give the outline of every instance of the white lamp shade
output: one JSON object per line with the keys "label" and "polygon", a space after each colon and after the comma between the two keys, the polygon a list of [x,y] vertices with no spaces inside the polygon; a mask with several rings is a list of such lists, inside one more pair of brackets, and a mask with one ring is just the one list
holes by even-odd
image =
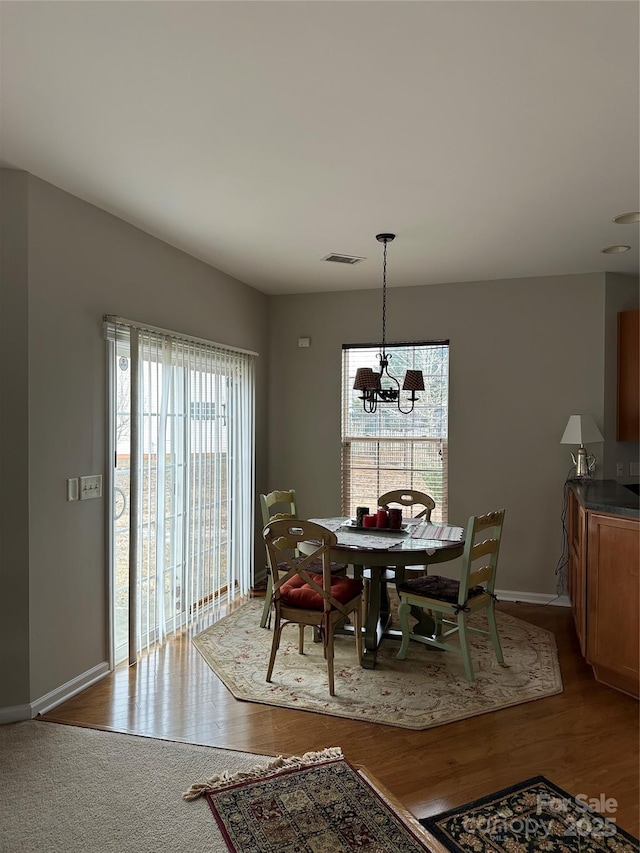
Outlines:
{"label": "white lamp shade", "polygon": [[603,442],[604,438],[590,415],[578,415],[571,415],[569,419],[560,443],[565,444],[582,445],[595,442]]}

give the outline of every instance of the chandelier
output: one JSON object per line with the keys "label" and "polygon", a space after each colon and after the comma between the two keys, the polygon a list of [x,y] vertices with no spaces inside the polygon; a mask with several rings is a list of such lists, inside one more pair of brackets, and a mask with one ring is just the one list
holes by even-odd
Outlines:
{"label": "chandelier", "polygon": [[379,404],[394,404],[401,413],[408,414],[413,411],[417,399],[416,392],[424,390],[424,382],[422,370],[406,370],[401,390],[411,392],[408,398],[409,408],[402,408],[400,381],[388,372],[389,360],[392,356],[386,352],[386,287],[387,249],[388,243],[396,239],[394,234],[384,233],[376,235],[376,239],[384,244],[383,259],[383,294],[382,317],[382,342],[377,357],[379,361],[379,373],[368,367],[357,368],[353,389],[361,392],[360,398],[363,403],[364,412],[375,413]]}

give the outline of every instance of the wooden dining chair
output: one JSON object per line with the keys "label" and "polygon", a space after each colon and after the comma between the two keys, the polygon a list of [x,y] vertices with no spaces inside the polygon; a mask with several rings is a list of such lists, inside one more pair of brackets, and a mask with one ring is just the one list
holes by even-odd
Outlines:
{"label": "wooden dining chair", "polygon": [[[467,679],[473,683],[474,676],[469,647],[469,633],[479,634],[491,638],[498,664],[503,664],[503,657],[495,619],[495,597],[494,592],[497,564],[505,511],[499,510],[482,516],[470,517],[467,525],[460,580],[434,575],[408,579],[396,586],[400,601],[398,613],[402,634],[402,643],[396,657],[401,660],[405,658],[410,640],[461,654]],[[427,636],[411,631],[409,617],[412,607],[428,611],[434,615],[436,624],[435,636]],[[488,631],[468,624],[467,615],[482,610],[487,611]],[[448,641],[455,633],[459,636],[457,644]]]}
{"label": "wooden dining chair", "polygon": [[[298,514],[295,489],[275,490],[267,494],[260,494],[260,500],[263,528],[272,520],[297,518]],[[272,600],[273,591],[271,575],[267,564],[267,582],[265,599],[260,622],[261,627],[267,627]],[[347,564],[331,563],[332,574],[339,575],[346,574]],[[319,562],[317,567],[320,572],[322,566]]]}
{"label": "wooden dining chair", "polygon": [[[273,519],[296,518],[297,514],[295,489],[275,490],[267,494],[260,494],[260,500],[263,528]],[[272,588],[271,575],[267,564],[267,585],[264,606],[261,616],[260,627],[266,627],[271,606]]]}
{"label": "wooden dining chair", "polygon": [[[410,489],[399,489],[386,492],[378,498],[378,506],[387,510],[391,507],[398,506],[404,510],[411,508],[413,518],[419,519],[423,522],[430,522],[431,514],[436,505],[434,499],[426,493]],[[382,581],[384,587],[388,583],[402,582],[406,576],[425,575],[428,568],[424,565],[416,565],[399,569],[393,566],[389,566]],[[368,606],[370,575],[365,569],[363,577],[365,585],[364,596],[365,613]],[[414,507],[419,510],[414,514]]]}
{"label": "wooden dining chair", "polygon": [[431,513],[436,505],[434,499],[428,494],[418,491],[406,489],[400,489],[387,492],[378,498],[378,506],[387,510],[391,505],[398,505],[403,508],[423,507],[424,508],[412,517],[421,519],[424,523],[431,521]]}
{"label": "wooden dining chair", "polygon": [[[335,696],[334,675],[334,630],[353,616],[358,663],[362,661],[362,581],[344,576],[331,575],[330,549],[338,543],[336,535],[323,526],[310,521],[282,519],[268,522],[263,531],[272,583],[275,618],[272,644],[266,680],[270,683],[283,628],[288,624],[297,624],[299,628],[298,654],[304,654],[304,630],[307,625],[320,630],[328,670],[329,694]],[[297,545],[301,542],[317,542],[317,547],[306,556],[298,556]],[[316,572],[319,563],[321,567],[321,573]]]}

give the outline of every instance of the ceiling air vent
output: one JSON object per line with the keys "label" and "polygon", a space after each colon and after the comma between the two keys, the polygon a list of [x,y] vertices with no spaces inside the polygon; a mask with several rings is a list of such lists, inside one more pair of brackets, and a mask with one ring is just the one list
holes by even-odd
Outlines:
{"label": "ceiling air vent", "polygon": [[365,258],[334,253],[332,253],[320,259],[329,262],[354,265],[366,259]]}

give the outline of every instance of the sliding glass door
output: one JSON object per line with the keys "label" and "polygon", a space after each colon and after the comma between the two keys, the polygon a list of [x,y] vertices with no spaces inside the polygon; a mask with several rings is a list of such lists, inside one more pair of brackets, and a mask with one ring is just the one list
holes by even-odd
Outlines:
{"label": "sliding glass door", "polygon": [[207,612],[228,595],[247,594],[252,574],[254,415],[254,355],[108,317],[104,324],[110,352],[111,426],[114,467],[112,481],[112,629],[114,662],[135,661],[139,652]]}

